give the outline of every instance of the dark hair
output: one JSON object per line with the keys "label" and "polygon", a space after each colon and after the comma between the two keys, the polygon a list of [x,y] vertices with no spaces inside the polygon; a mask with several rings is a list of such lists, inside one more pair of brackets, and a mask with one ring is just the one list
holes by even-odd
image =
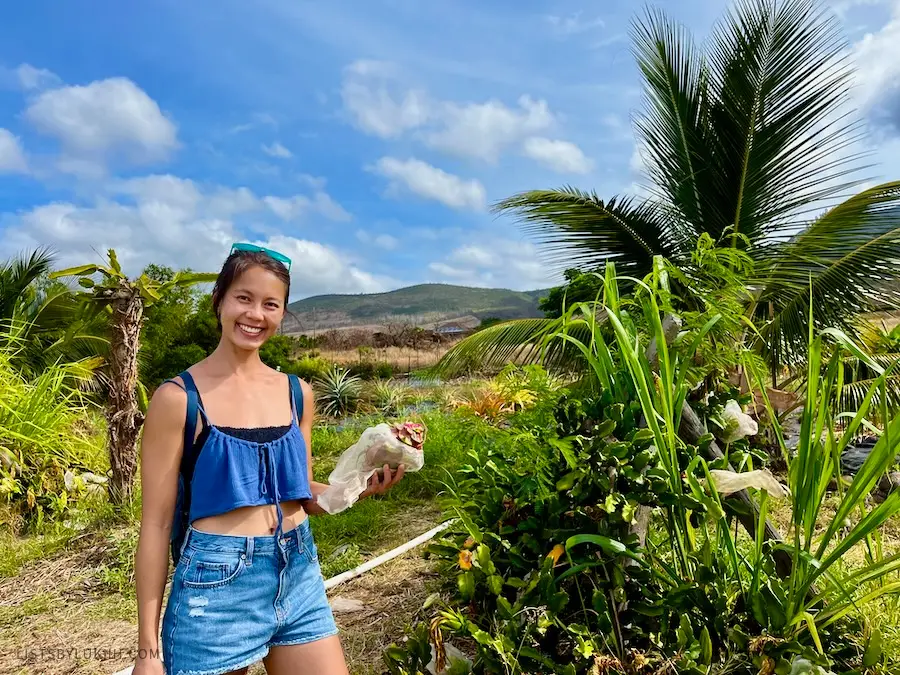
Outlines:
{"label": "dark hair", "polygon": [[274,274],[285,286],[285,297],[284,302],[286,311],[290,290],[290,275],[285,265],[263,252],[255,251],[235,251],[228,256],[217,278],[212,291],[212,306],[217,318],[218,328],[223,328],[219,319],[219,309],[224,296],[235,280],[248,270],[254,267],[260,267]]}

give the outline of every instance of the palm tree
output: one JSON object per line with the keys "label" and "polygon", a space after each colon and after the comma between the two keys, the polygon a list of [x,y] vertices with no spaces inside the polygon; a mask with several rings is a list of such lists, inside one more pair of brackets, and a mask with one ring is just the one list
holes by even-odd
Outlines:
{"label": "palm tree", "polygon": [[[79,277],[79,284],[87,290],[78,296],[89,315],[107,314],[109,330],[109,393],[106,411],[109,458],[112,473],[109,485],[110,503],[121,505],[130,500],[137,466],[137,440],[143,417],[138,406],[138,393],[141,387],[138,377],[138,360],[140,337],[145,308],[161,300],[169,293],[183,287],[215,280],[216,274],[190,273],[176,273],[167,282],[159,282],[144,274],[134,280],[129,279],[122,270],[114,250],[108,250],[109,265],[90,264],[51,273],[51,278],[70,276]],[[95,282],[93,277],[98,274],[102,277],[100,283]]]}
{"label": "palm tree", "polygon": [[[644,106],[634,125],[647,179],[646,196],[603,198],[576,188],[528,191],[498,202],[495,212],[515,215],[545,248],[551,262],[596,270],[613,260],[619,274],[641,277],[650,272],[655,256],[662,256],[690,275],[691,256],[702,236],[709,235],[716,246],[743,250],[754,262],[745,311],[761,327],[755,346],[773,369],[804,360],[810,304],[816,326],[834,326],[856,335],[856,316],[878,305],[900,305],[900,182],[883,183],[846,198],[862,181],[854,177],[862,158],[853,150],[862,132],[845,111],[852,74],[837,22],[813,0],[742,0],[716,27],[704,50],[697,48],[687,31],[653,9],[632,25],[633,51],[643,77]],[[492,326],[459,343],[437,367],[444,374],[473,363],[496,364],[512,356],[537,357],[536,343],[559,328],[553,320],[529,319]],[[549,354],[552,360],[564,351],[561,346]]]}
{"label": "palm tree", "polygon": [[89,359],[96,366],[105,354],[107,343],[103,335],[103,322],[99,320],[87,321],[82,320],[79,304],[70,290],[63,284],[48,280],[55,258],[48,249],[39,249],[0,263],[0,337],[12,349],[10,362],[23,372],[38,375],[55,362],[74,362]]}

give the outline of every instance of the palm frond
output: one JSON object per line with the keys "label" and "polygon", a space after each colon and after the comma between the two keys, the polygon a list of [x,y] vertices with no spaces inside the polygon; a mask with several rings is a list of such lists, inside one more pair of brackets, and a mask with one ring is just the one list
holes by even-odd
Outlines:
{"label": "palm frond", "polygon": [[660,11],[649,9],[643,21],[636,21],[632,26],[633,53],[644,77],[644,109],[634,122],[647,175],[654,184],[649,189],[682,215],[695,237],[699,234],[701,226],[712,216],[708,192],[704,186],[712,167],[707,138],[706,109],[708,103],[707,80],[703,58],[696,48],[688,32],[681,26],[669,20]]}
{"label": "palm frond", "polygon": [[677,259],[683,252],[677,245],[673,222],[660,207],[652,202],[613,198],[605,203],[594,193],[589,193],[570,187],[557,190],[537,190],[520,193],[498,203],[493,209],[499,213],[513,212],[522,223],[523,230],[532,235],[550,254],[546,259],[550,264],[568,268],[577,267],[597,268],[607,261],[615,261],[617,268],[627,275],[642,276],[650,271],[655,254]]}
{"label": "palm frond", "polygon": [[854,196],[827,212],[789,243],[771,250],[756,317],[769,320],[761,331],[768,344],[767,350],[773,363],[786,363],[802,353],[808,331],[808,310],[812,293],[813,319],[817,327],[836,326],[853,336],[857,334],[856,315],[881,305],[900,306],[900,181],[877,186]]}
{"label": "palm frond", "polygon": [[710,180],[704,185],[721,205],[717,217],[704,223],[704,229],[719,238],[730,233],[747,235],[753,241],[797,227],[800,214],[820,210],[825,203],[859,182],[846,179],[859,168],[858,155],[848,154],[848,147],[858,139],[858,128],[841,110],[848,97],[852,73],[839,25],[813,0],[778,2],[774,0],[741,0],[713,32],[708,51],[710,86],[716,99],[710,104],[709,121],[714,147]]}
{"label": "palm frond", "polygon": [[50,272],[54,258],[48,249],[39,249],[28,254],[24,254],[6,261],[0,264],[0,319],[10,319],[17,318],[18,310],[27,299],[27,292],[30,286],[43,275]]}
{"label": "palm frond", "polygon": [[[535,318],[513,320],[490,326],[462,340],[449,350],[430,370],[431,374],[438,377],[454,377],[474,370],[487,369],[499,369],[511,362],[526,364],[542,363],[547,369],[565,370],[576,364],[581,358],[576,346],[562,340],[551,340],[544,350],[543,343],[547,337],[562,330],[564,326],[563,319],[546,319]],[[589,330],[581,328],[569,331],[577,338],[585,340],[590,337]]]}
{"label": "palm frond", "polygon": [[[840,398],[840,404],[841,412],[853,412],[859,409],[860,405],[871,387],[878,381],[879,374],[871,371],[860,364],[858,359],[849,357],[844,360],[845,368],[850,372],[845,372],[845,383],[842,388]],[[900,410],[900,369],[897,364],[900,360],[900,354],[896,353],[871,355],[871,358],[886,371],[893,367],[892,374],[884,379],[884,392],[877,388],[872,398],[872,410],[878,412],[883,411],[882,400],[884,398],[889,417],[896,415]]]}

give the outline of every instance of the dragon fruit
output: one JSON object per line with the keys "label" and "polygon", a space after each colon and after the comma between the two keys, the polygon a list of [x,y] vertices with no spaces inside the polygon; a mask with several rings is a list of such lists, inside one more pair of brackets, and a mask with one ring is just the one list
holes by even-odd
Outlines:
{"label": "dragon fruit", "polygon": [[[395,469],[401,464],[409,464],[408,451],[404,451],[403,446],[393,444],[383,438],[366,449],[365,462],[368,467],[379,468],[387,464],[391,469]],[[410,422],[394,423],[390,427],[390,431],[394,439],[421,454],[426,434],[426,427],[422,424]]]}
{"label": "dragon fruit", "polygon": [[404,422],[391,425],[391,429],[397,439],[406,444],[418,450],[422,449],[424,443],[427,430],[423,424],[411,422]]}

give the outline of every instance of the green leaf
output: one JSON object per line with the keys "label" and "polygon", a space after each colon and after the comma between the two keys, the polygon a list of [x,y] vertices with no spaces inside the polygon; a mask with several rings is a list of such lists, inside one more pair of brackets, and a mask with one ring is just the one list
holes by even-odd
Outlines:
{"label": "green leaf", "polygon": [[550,611],[557,614],[569,603],[569,595],[564,591],[558,591],[551,596],[547,603],[547,606]]}
{"label": "green leaf", "polygon": [[574,485],[578,476],[581,474],[581,471],[571,471],[559,479],[556,484],[557,491],[566,491],[571,489]]}
{"label": "green leaf", "polygon": [[82,277],[78,279],[78,285],[86,289],[90,289],[95,286],[95,282],[89,277]]}
{"label": "green leaf", "polygon": [[108,255],[111,269],[118,275],[122,275],[122,269],[118,261],[117,255],[114,249],[109,248],[108,251]]}
{"label": "green leaf", "polygon": [[708,628],[704,626],[699,638],[700,650],[700,663],[707,666],[712,663],[713,655],[713,648]]}
{"label": "green leaf", "polygon": [[469,600],[474,596],[475,588],[475,581],[474,576],[470,570],[458,575],[457,579],[458,589],[462,598],[465,600]]}
{"label": "green leaf", "polygon": [[882,637],[880,630],[876,628],[871,632],[862,661],[863,667],[874,667],[882,661],[883,650]]}
{"label": "green leaf", "polygon": [[52,279],[55,279],[68,276],[76,276],[91,275],[99,272],[110,273],[105,267],[94,264],[89,264],[65,269],[53,272],[48,276]]}
{"label": "green leaf", "polygon": [[499,596],[501,594],[503,587],[503,578],[500,576],[495,574],[488,577],[487,580],[488,589],[495,595]]}

